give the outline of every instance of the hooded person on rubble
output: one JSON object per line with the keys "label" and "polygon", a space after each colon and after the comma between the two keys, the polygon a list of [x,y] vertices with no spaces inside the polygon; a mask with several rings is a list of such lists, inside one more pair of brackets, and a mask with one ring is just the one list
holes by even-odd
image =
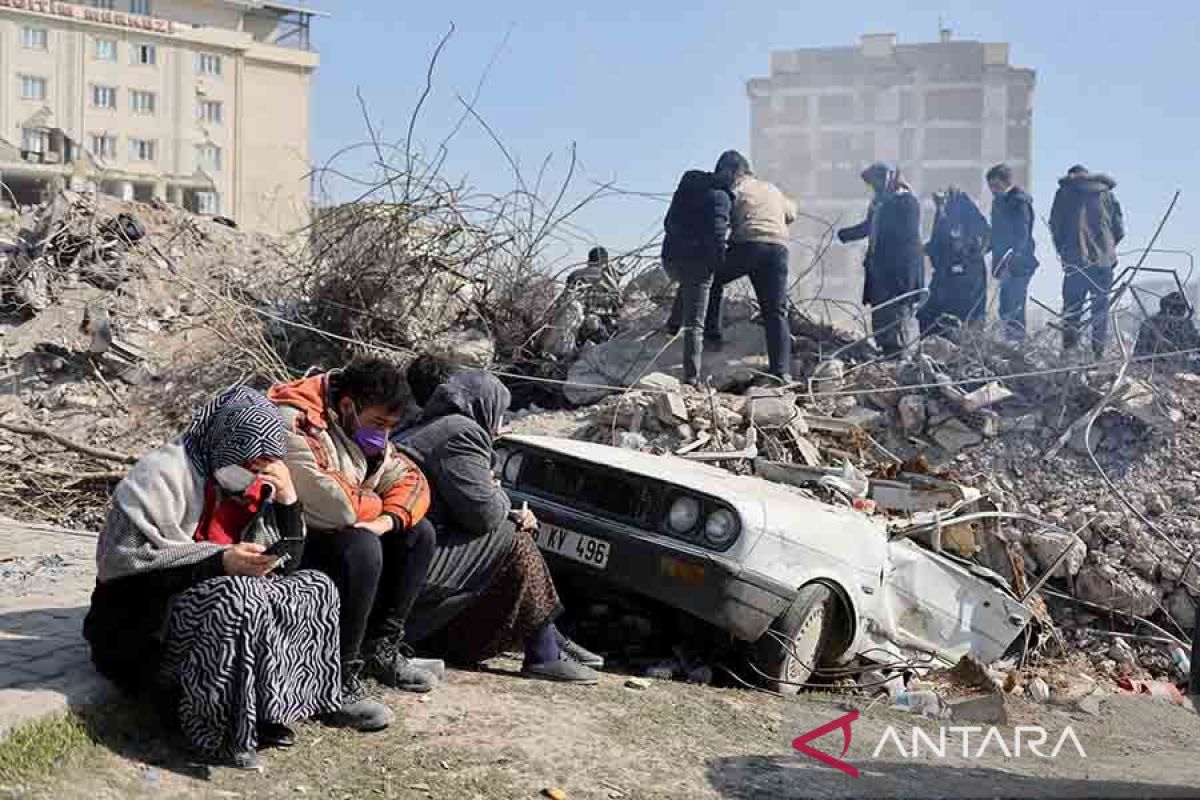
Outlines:
{"label": "hooded person on rubble", "polygon": [[866,218],[860,224],[838,230],[839,241],[846,243],[867,239],[868,245],[864,263],[865,273],[863,303],[871,307],[873,337],[887,356],[902,355],[914,341],[913,320],[918,291],[924,287],[924,247],[920,231],[920,203],[897,170],[881,162],[875,162],[862,171],[861,177],[874,194]]}
{"label": "hooded person on rubble", "polygon": [[1089,172],[1083,165],[1074,165],[1061,180],[1054,199],[1049,222],[1055,246],[1064,270],[1063,295],[1063,349],[1069,354],[1079,346],[1085,302],[1089,302],[1092,327],[1092,349],[1096,357],[1101,357],[1109,336],[1109,307],[1114,273],[1118,263],[1116,248],[1125,236],[1122,208],[1113,193],[1116,182],[1107,175]]}
{"label": "hooded person on rubble", "polygon": [[[665,234],[662,247],[663,266],[668,275],[680,284],[667,328],[674,335],[683,332],[683,382],[694,385],[700,382],[703,350],[703,325],[714,277],[725,264],[733,201],[732,187],[737,175],[736,168],[709,172],[693,169],[684,173],[673,195],[664,223]],[[717,166],[729,166],[726,161]]]}
{"label": "hooded person on rubble", "polygon": [[1197,361],[1200,356],[1200,352],[1195,352],[1200,346],[1200,335],[1193,319],[1194,309],[1181,292],[1175,291],[1164,296],[1160,301],[1159,312],[1143,322],[1140,328],[1135,348],[1135,356],[1169,355],[1179,360]]}
{"label": "hooded person on rubble", "polygon": [[986,173],[986,180],[993,197],[991,213],[991,236],[992,272],[998,283],[997,300],[999,317],[1003,324],[1006,338],[1013,341],[1022,341],[1026,334],[1026,310],[1029,284],[1039,265],[1033,232],[1035,217],[1032,198],[1021,188],[1015,184],[1013,169],[1006,164],[997,164]]}
{"label": "hooded person on rubble", "polygon": [[990,231],[987,221],[971,197],[954,186],[945,192],[934,195],[936,214],[929,242],[925,246],[933,268],[929,298],[918,314],[921,335],[949,332],[961,325],[978,327],[987,315],[987,271],[984,255]]}
{"label": "hooded person on rubble", "polygon": [[492,469],[496,456],[492,443],[511,401],[509,390],[491,373],[462,369],[437,388],[423,409],[422,423],[395,436],[395,442],[428,475],[433,494],[428,517],[438,532],[425,582],[409,621],[409,635],[414,644],[471,667],[510,648],[524,648],[523,675],[574,684],[596,684],[602,659],[561,634],[553,622],[562,610],[549,570],[532,536],[540,523],[529,509],[513,509],[510,498],[494,479]]}

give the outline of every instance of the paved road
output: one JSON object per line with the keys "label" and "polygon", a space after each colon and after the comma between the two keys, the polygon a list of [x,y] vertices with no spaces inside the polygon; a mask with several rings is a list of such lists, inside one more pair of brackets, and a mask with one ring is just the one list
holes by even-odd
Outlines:
{"label": "paved road", "polygon": [[95,536],[84,533],[74,533],[43,526],[33,526],[0,518],[0,737],[14,725],[64,711],[70,707],[100,700],[112,690],[91,668],[81,630],[95,576],[94,561]]}

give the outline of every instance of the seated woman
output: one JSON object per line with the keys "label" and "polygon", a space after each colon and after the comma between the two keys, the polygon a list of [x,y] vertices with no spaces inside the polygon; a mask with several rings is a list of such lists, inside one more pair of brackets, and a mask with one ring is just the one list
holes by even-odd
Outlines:
{"label": "seated woman", "polygon": [[[224,392],[199,411],[181,438],[143,457],[116,489],[97,551],[98,579],[83,629],[97,670],[131,693],[149,698],[180,728],[189,745],[206,758],[243,767],[255,766],[258,746],[291,744],[295,739],[286,724],[324,713],[361,722],[365,717],[341,691],[338,652],[338,594],[332,582],[320,573],[294,570],[305,531],[290,474],[281,460],[285,448],[284,427],[278,410],[258,392],[239,386]],[[367,729],[386,728],[392,713],[375,703]]]}
{"label": "seated woman", "polygon": [[523,675],[557,681],[594,684],[604,660],[563,636],[553,623],[562,609],[547,566],[529,533],[538,523],[531,511],[513,511],[509,498],[493,479],[491,468],[493,460],[492,440],[510,403],[509,391],[489,373],[461,370],[436,389],[424,408],[420,423],[398,435],[398,444],[423,470],[433,490],[428,516],[437,532],[432,561],[424,587],[408,620],[409,641],[434,650],[459,663],[477,664],[510,648],[524,647]]}

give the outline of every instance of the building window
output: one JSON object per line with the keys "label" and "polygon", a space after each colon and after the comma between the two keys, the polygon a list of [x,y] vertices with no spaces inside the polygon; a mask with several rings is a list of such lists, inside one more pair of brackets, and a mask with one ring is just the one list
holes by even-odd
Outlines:
{"label": "building window", "polygon": [[25,26],[22,30],[22,46],[27,49],[48,50],[48,30],[44,28],[40,28]]}
{"label": "building window", "polygon": [[211,53],[200,53],[197,57],[197,73],[199,74],[215,76],[219,77],[222,73],[222,59],[220,55]]}
{"label": "building window", "polygon": [[115,10],[115,0],[88,0],[87,5],[94,8],[105,10]]}
{"label": "building window", "polygon": [[22,149],[25,153],[44,154],[48,148],[48,134],[46,130],[37,128],[24,128],[22,131]]}
{"label": "building window", "polygon": [[112,62],[117,61],[117,41],[112,39],[94,39],[94,55],[96,60]]}
{"label": "building window", "polygon": [[213,124],[223,124],[223,105],[220,101],[202,100],[197,104],[197,118],[201,121]]}
{"label": "building window", "polygon": [[196,151],[198,168],[212,172],[221,170],[221,148],[213,144],[202,144],[197,146]]}
{"label": "building window", "polygon": [[152,140],[130,138],[130,157],[132,161],[151,162],[155,161],[156,151],[156,143]]}
{"label": "building window", "polygon": [[137,90],[130,90],[130,108],[132,112],[142,114],[153,115],[156,110],[156,95],[152,92]]}
{"label": "building window", "polygon": [[131,63],[143,65],[155,65],[157,62],[157,50],[155,45],[151,44],[135,44],[131,49]]}
{"label": "building window", "polygon": [[116,87],[92,85],[92,103],[93,107],[107,109],[117,109],[117,96],[118,92]]}
{"label": "building window", "polygon": [[195,195],[196,213],[207,215],[216,215],[220,213],[220,195],[214,191],[196,191]]}
{"label": "building window", "polygon": [[130,13],[135,14],[148,16],[151,15],[151,0],[130,0],[129,6],[130,10]]}
{"label": "building window", "polygon": [[20,76],[21,84],[21,98],[27,100],[45,100],[47,97],[47,79],[43,77],[25,75]]}
{"label": "building window", "polygon": [[117,154],[117,138],[115,135],[101,134],[92,134],[90,137],[90,148],[94,157],[108,159],[115,159]]}

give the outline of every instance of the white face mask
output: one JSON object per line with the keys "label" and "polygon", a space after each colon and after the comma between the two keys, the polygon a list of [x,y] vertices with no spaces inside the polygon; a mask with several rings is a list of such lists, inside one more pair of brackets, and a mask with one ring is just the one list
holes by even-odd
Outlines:
{"label": "white face mask", "polygon": [[244,493],[254,481],[256,477],[255,473],[237,464],[226,466],[216,470],[213,477],[222,488],[233,493]]}

